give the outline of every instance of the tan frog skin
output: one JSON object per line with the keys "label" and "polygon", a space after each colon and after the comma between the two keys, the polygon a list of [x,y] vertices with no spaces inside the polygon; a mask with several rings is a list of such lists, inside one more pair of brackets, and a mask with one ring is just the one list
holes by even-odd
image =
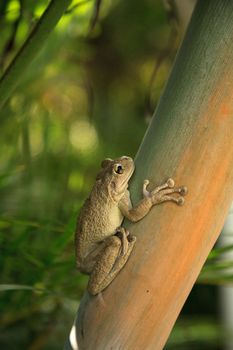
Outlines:
{"label": "tan frog skin", "polygon": [[145,180],[143,184],[143,198],[133,209],[130,199],[130,194],[128,190],[128,182],[134,172],[135,166],[131,157],[123,156],[114,160],[110,159],[105,159],[101,165],[101,170],[97,176],[96,181],[90,194],[81,210],[78,220],[75,236],[75,244],[77,268],[90,276],[87,288],[90,294],[95,295],[99,293],[109,285],[126,263],[131,253],[136,240],[135,236],[129,235],[129,232],[121,226],[124,217],[133,222],[141,220],[150,210],[152,206],[167,201],[172,201],[180,205],[184,203],[183,195],[187,192],[186,187],[179,187],[175,188],[173,179],[168,179],[166,183],[157,187],[152,191],[148,191],[147,188],[149,181]]}

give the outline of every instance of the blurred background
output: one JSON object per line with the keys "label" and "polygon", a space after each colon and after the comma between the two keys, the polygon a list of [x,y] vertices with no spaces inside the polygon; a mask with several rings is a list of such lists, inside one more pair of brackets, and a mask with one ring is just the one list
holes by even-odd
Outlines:
{"label": "blurred background", "polygon": [[[87,278],[76,271],[74,258],[73,235],[77,214],[93,183],[102,158],[124,155],[135,156],[167,79],[195,1],[185,1],[181,7],[176,1],[140,0],[74,0],[43,47],[43,50],[26,71],[22,72],[20,84],[1,111],[0,144],[0,269],[1,273],[0,290],[0,348],[12,350],[25,349],[33,350],[61,348],[68,334],[80,300],[86,286]],[[226,290],[218,287],[231,284],[233,278],[231,249],[232,242],[227,240],[213,250],[189,298],[186,303],[165,349],[233,349],[228,321],[224,315],[231,305],[221,302],[226,300]],[[44,0],[0,0],[0,69],[2,74],[49,3]],[[228,237],[232,236],[232,223],[227,230]]]}

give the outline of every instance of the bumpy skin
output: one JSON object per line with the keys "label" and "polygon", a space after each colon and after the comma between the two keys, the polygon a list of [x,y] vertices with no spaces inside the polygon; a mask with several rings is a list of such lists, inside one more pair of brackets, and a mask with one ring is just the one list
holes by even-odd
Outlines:
{"label": "bumpy skin", "polygon": [[105,159],[101,165],[101,170],[97,176],[94,186],[80,213],[78,220],[75,236],[75,243],[77,267],[80,271],[90,275],[88,286],[88,290],[90,294],[95,295],[99,293],[109,285],[125,264],[127,262],[136,240],[136,236],[131,236],[128,231],[121,226],[124,217],[127,217],[130,221],[135,222],[143,218],[149,211],[153,205],[168,201],[172,201],[180,205],[184,203],[183,195],[188,191],[185,187],[174,187],[174,180],[168,179],[166,183],[157,187],[152,191],[148,191],[149,180],[145,180],[143,184],[143,198],[133,209],[130,199],[130,195],[128,189],[128,182],[133,173],[135,167],[133,160],[129,157],[124,156],[114,160],[110,159]]}

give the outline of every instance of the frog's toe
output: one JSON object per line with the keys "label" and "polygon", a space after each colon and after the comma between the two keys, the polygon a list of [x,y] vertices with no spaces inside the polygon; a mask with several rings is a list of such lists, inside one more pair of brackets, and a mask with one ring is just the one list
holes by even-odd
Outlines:
{"label": "frog's toe", "polygon": [[186,186],[182,186],[180,189],[180,194],[183,195],[187,194],[188,190]]}
{"label": "frog's toe", "polygon": [[167,181],[167,185],[169,188],[173,188],[175,185],[175,183],[173,179],[171,178],[170,177]]}
{"label": "frog's toe", "polygon": [[183,197],[179,197],[177,200],[177,204],[181,206],[184,204],[185,200]]}
{"label": "frog's toe", "polygon": [[129,234],[128,239],[129,243],[134,243],[136,240],[136,236]]}

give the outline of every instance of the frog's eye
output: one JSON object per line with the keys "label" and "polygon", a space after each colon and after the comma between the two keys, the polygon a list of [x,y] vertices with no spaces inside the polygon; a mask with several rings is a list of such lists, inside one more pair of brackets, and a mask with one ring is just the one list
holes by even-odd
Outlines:
{"label": "frog's eye", "polygon": [[114,172],[118,174],[123,174],[124,169],[122,165],[120,164],[115,164],[114,167]]}

